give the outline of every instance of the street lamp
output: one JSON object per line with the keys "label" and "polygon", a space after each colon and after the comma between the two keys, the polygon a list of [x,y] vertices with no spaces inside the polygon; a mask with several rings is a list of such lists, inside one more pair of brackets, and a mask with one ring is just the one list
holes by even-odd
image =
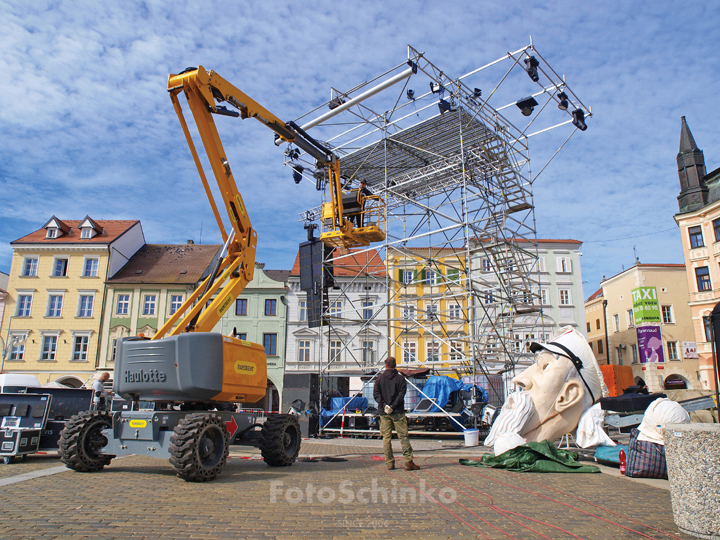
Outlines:
{"label": "street lamp", "polygon": [[610,356],[609,343],[608,335],[607,314],[607,307],[608,303],[607,299],[603,299],[602,303],[603,307],[604,324],[605,336],[605,344],[607,359],[607,364],[611,364]]}
{"label": "street lamp", "polygon": [[4,364],[6,360],[10,355],[12,350],[16,348],[20,345],[25,342],[25,336],[13,336],[12,341],[8,335],[8,339],[7,344],[0,335],[0,344],[2,344],[2,348],[0,350],[2,353],[2,363],[0,366],[0,373],[4,372]]}

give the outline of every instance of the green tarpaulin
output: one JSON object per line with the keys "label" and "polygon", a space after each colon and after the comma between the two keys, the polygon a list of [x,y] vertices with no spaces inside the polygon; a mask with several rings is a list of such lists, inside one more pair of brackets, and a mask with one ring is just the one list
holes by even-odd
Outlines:
{"label": "green tarpaulin", "polygon": [[530,442],[507,451],[497,457],[488,453],[483,456],[481,461],[459,459],[460,464],[467,466],[482,466],[496,468],[502,468],[516,472],[574,473],[599,473],[600,469],[594,466],[579,463],[577,453],[556,448],[549,440],[539,442]]}

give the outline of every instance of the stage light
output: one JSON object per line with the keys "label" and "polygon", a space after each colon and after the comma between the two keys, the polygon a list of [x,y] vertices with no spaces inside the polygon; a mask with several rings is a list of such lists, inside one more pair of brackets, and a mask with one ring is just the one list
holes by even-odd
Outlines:
{"label": "stage light", "polygon": [[416,99],[414,97],[415,94],[413,89],[408,89],[406,93],[408,100],[412,100]]}
{"label": "stage light", "polygon": [[293,179],[296,184],[298,184],[301,182],[303,177],[302,174],[304,170],[304,167],[300,165],[295,165],[291,167],[293,171]]}
{"label": "stage light", "polygon": [[573,121],[572,119],[572,124],[576,126],[579,130],[584,131],[588,128],[585,122],[585,112],[581,109],[575,109],[572,113]]}
{"label": "stage light", "polygon": [[526,71],[533,82],[538,82],[539,78],[537,67],[539,66],[539,62],[537,60],[534,56],[530,56],[530,57],[523,60],[526,66]]}
{"label": "stage light", "polygon": [[558,109],[565,111],[568,109],[569,104],[568,100],[568,96],[563,92],[560,92],[557,96],[560,101],[558,105]]}
{"label": "stage light", "polygon": [[482,90],[478,88],[474,88],[473,95],[474,98],[480,98],[482,94]]}
{"label": "stage light", "polygon": [[531,96],[517,101],[516,105],[521,111],[524,116],[530,116],[534,109],[534,107],[538,105],[538,102]]}
{"label": "stage light", "polygon": [[442,99],[438,101],[438,106],[441,114],[443,114],[446,112],[451,110],[451,104],[447,101],[443,99]]}
{"label": "stage light", "polygon": [[340,96],[337,96],[331,100],[328,104],[329,109],[332,110],[338,107],[346,102],[346,100]]}
{"label": "stage light", "polygon": [[430,89],[433,94],[439,93],[443,87],[439,84],[441,83],[434,82],[430,82]]}

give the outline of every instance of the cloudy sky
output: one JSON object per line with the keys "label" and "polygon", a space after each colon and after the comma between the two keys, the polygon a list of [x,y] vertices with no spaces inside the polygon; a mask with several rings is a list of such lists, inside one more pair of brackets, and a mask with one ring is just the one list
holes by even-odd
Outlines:
{"label": "cloudy sky", "polygon": [[[217,228],[165,89],[168,74],[201,64],[218,72],[284,119],[293,119],[329,99],[330,87],[348,89],[406,60],[407,43],[422,51],[452,79],[531,42],[594,112],[587,131],[574,136],[535,184],[538,237],[573,238],[584,241],[582,263],[585,297],[595,291],[603,275],[611,276],[634,263],[633,246],[642,263],[683,262],[680,240],[673,218],[679,190],[676,161],[682,115],[686,117],[710,171],[720,166],[717,95],[720,4],[713,2],[623,2],[411,2],[377,1],[229,2],[129,1],[122,2],[1,0],[0,111],[0,271],[9,272],[12,251],[8,243],[42,226],[53,213],[61,219],[140,219],[148,243],[219,242]],[[220,129],[237,181],[258,232],[258,259],[270,268],[290,268],[304,235],[297,212],[316,205],[318,193],[305,185],[295,187],[268,130],[255,121]]]}

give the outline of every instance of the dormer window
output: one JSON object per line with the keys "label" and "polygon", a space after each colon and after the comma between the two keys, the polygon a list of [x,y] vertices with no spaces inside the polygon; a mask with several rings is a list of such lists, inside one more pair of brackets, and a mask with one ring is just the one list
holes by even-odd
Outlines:
{"label": "dormer window", "polygon": [[97,235],[103,233],[103,228],[96,222],[87,215],[82,221],[78,227],[81,231],[81,239],[91,239]]}
{"label": "dormer window", "polygon": [[64,235],[71,233],[71,228],[66,224],[53,215],[51,218],[43,227],[46,231],[46,239],[56,239]]}

